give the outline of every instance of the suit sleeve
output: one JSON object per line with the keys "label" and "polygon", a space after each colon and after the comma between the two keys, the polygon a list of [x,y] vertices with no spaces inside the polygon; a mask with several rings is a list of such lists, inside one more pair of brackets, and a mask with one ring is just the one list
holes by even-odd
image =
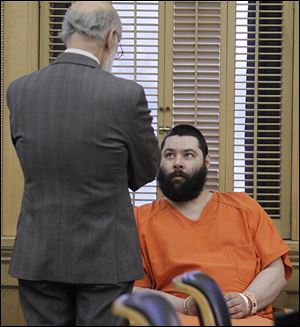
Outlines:
{"label": "suit sleeve", "polygon": [[152,181],[156,176],[160,161],[160,151],[154,131],[151,125],[152,119],[143,88],[140,87],[136,102],[135,109],[129,133],[129,139],[128,150],[129,154],[128,175],[128,184],[131,190],[135,191],[147,183]]}

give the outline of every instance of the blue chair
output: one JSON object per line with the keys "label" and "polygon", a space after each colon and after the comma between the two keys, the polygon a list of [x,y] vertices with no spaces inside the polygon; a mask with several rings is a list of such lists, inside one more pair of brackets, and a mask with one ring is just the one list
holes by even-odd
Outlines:
{"label": "blue chair", "polygon": [[131,325],[140,326],[181,326],[181,324],[174,307],[164,298],[157,294],[153,294],[141,291],[139,291],[132,294],[128,294],[122,295],[115,300],[112,307],[113,313],[119,316],[128,320]]}
{"label": "blue chair", "polygon": [[173,284],[176,289],[182,292],[190,295],[193,299],[195,301],[200,325],[209,326],[231,326],[231,321],[227,306],[223,295],[218,285],[212,278],[200,271],[191,271],[178,276],[173,279]]}
{"label": "blue chair", "polygon": [[274,314],[274,325],[277,326],[299,326],[299,311],[295,311],[293,312],[286,313],[282,312],[278,312]]}

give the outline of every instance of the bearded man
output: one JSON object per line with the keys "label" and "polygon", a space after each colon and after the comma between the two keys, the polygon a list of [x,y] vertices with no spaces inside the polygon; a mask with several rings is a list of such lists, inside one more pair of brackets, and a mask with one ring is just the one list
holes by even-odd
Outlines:
{"label": "bearded man", "polygon": [[172,286],[172,279],[176,276],[192,270],[200,270],[212,277],[220,287],[224,294],[233,325],[272,325],[272,303],[286,284],[292,272],[292,267],[288,257],[288,247],[282,240],[270,218],[260,205],[245,193],[223,192],[210,192],[205,186],[207,172],[211,162],[206,141],[199,130],[189,125],[178,125],[168,132],[161,145],[162,156],[158,182],[164,197],[152,203],[135,208],[135,212],[143,258],[144,270],[144,278],[136,281],[134,291],[145,291],[157,293],[167,298],[181,315],[184,325],[198,325],[195,304],[191,298],[175,290]]}

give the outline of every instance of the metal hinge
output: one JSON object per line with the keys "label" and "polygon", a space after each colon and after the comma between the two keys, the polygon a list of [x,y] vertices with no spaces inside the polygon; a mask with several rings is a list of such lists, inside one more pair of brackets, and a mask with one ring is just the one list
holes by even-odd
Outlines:
{"label": "metal hinge", "polygon": [[166,133],[172,128],[169,126],[164,126],[166,127],[159,126],[159,128],[158,129],[160,134]]}

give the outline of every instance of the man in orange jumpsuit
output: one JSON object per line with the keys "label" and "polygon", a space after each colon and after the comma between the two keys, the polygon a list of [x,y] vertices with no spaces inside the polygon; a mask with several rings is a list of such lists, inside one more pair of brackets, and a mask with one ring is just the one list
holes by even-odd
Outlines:
{"label": "man in orange jumpsuit", "polygon": [[135,291],[144,290],[160,294],[170,300],[182,316],[183,323],[189,325],[198,325],[194,302],[184,294],[177,292],[172,286],[172,278],[190,270],[200,270],[207,274],[217,282],[224,294],[233,325],[272,325],[272,303],[286,284],[292,272],[292,267],[288,257],[289,248],[280,237],[271,219],[259,204],[245,193],[223,192],[210,192],[205,187],[207,172],[210,162],[206,141],[199,130],[189,125],[178,125],[168,132],[161,146],[162,154],[161,167],[158,177],[159,186],[165,197],[152,203],[135,208],[135,212],[139,235],[144,267],[144,278],[135,282]]}

